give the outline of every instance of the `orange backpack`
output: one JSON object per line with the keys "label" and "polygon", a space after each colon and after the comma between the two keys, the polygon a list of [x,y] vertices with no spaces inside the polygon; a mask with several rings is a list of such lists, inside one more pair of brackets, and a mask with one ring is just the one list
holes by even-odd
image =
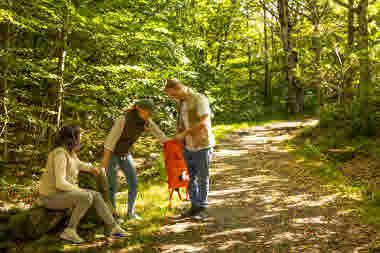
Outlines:
{"label": "orange backpack", "polygon": [[169,208],[173,207],[172,206],[172,197],[174,192],[176,190],[181,201],[182,199],[179,188],[185,187],[186,191],[186,201],[188,198],[188,187],[189,179],[187,167],[183,156],[182,149],[182,145],[180,142],[171,140],[173,141],[167,141],[164,145],[164,149],[165,167],[167,174],[168,180],[167,180],[169,192],[169,202],[170,200]]}

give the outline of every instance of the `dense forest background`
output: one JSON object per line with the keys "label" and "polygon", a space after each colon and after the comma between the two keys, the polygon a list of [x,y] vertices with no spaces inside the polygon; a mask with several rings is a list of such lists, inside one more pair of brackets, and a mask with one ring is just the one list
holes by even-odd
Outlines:
{"label": "dense forest background", "polygon": [[162,91],[166,78],[177,77],[185,84],[204,94],[209,98],[214,114],[214,123],[229,123],[255,120],[261,117],[281,113],[296,115],[305,111],[316,113],[323,123],[340,122],[354,135],[375,135],[380,114],[380,2],[375,0],[280,0],[276,1],[196,0],[81,0],[0,0],[0,7],[0,111],[0,169],[41,167],[48,151],[53,147],[55,131],[66,122],[78,121],[85,131],[85,144],[82,150],[88,160],[99,160],[102,152],[102,140],[122,108],[129,106],[138,98],[152,98],[159,108],[153,119],[168,133],[172,133],[175,120],[175,105]]}
{"label": "dense forest background", "polygon": [[[295,130],[287,127],[272,131],[294,137],[280,144],[295,154],[296,159],[288,165],[290,173],[304,178],[301,185],[322,185],[327,181],[352,199],[361,200],[351,205],[361,216],[380,228],[380,134],[380,1],[374,0],[120,0],[0,0],[0,211],[14,204],[28,209],[38,194],[38,181],[43,172],[48,152],[53,148],[57,129],[69,122],[77,122],[83,130],[80,158],[85,161],[99,162],[103,153],[103,140],[112,126],[113,121],[125,107],[132,105],[137,99],[152,98],[158,107],[153,119],[170,137],[175,133],[176,109],[174,103],[163,91],[166,79],[174,77],[208,97],[213,113],[213,127],[219,138],[223,131],[254,125],[261,119],[298,119],[320,122],[317,126]],[[144,211],[146,220],[135,228],[133,243],[138,244],[147,238],[154,238],[152,231],[160,230],[166,216],[167,189],[163,161],[160,157],[161,145],[148,134],[137,143],[134,154],[142,184],[138,208]],[[8,217],[0,225],[0,240],[9,240]],[[25,229],[16,222],[14,227],[20,238],[24,238]],[[268,162],[279,168],[282,164],[270,157]],[[257,160],[255,151],[248,159]],[[17,248],[14,242],[8,248]],[[317,181],[319,176],[326,181]],[[158,178],[158,183],[149,181]]]}

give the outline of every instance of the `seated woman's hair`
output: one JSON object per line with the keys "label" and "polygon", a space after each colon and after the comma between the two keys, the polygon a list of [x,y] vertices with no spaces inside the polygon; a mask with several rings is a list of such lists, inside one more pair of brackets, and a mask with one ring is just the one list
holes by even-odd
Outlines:
{"label": "seated woman's hair", "polygon": [[55,147],[65,147],[68,151],[72,151],[74,147],[79,145],[78,138],[80,134],[80,128],[78,125],[74,124],[68,124],[70,125],[63,126],[59,132],[55,143]]}

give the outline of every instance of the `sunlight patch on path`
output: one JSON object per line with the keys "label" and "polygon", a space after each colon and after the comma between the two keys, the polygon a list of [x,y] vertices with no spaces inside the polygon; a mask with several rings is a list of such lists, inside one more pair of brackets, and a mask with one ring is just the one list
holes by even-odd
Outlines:
{"label": "sunlight patch on path", "polygon": [[217,156],[225,157],[238,156],[244,155],[248,154],[248,149],[237,150],[225,149],[219,149],[213,152]]}
{"label": "sunlight patch on path", "polygon": [[232,240],[230,241],[226,241],[222,246],[218,247],[218,250],[225,251],[223,250],[228,250],[230,248],[234,247],[236,245],[240,245],[244,243],[243,241],[237,240]]}
{"label": "sunlight patch on path", "polygon": [[287,198],[288,203],[292,202],[296,202],[292,205],[288,205],[288,207],[303,207],[301,206],[309,207],[313,207],[326,205],[332,202],[339,196],[338,194],[334,194],[326,196],[321,197],[319,200],[312,200],[308,199],[312,195],[306,194],[301,194],[303,195],[291,196]]}
{"label": "sunlight patch on path", "polygon": [[197,246],[196,244],[166,244],[168,245],[161,246],[160,249],[162,251],[159,251],[165,253],[182,252],[197,252],[201,251],[206,247],[201,245]]}
{"label": "sunlight patch on path", "polygon": [[300,121],[296,121],[290,122],[291,121],[285,122],[273,123],[267,124],[263,127],[266,129],[271,129],[276,128],[274,129],[287,128],[297,128],[309,126],[310,127],[316,126],[319,122],[319,120],[309,120],[305,122]]}
{"label": "sunlight patch on path", "polygon": [[178,223],[171,225],[166,226],[166,232],[171,232],[178,233],[185,232],[189,230],[193,229],[197,227],[208,226],[206,225],[211,225],[211,223],[200,223],[188,221],[186,222]]}
{"label": "sunlight patch on path", "polygon": [[233,188],[215,191],[210,192],[209,195],[210,196],[223,196],[227,194],[231,194],[244,192],[251,191],[258,189],[257,187],[247,188],[243,187],[245,188]]}
{"label": "sunlight patch on path", "polygon": [[222,232],[216,233],[211,234],[202,236],[203,239],[208,239],[223,236],[228,236],[238,234],[250,233],[255,231],[259,231],[259,229],[257,228],[247,227],[249,228],[240,228],[236,229],[228,230]]}

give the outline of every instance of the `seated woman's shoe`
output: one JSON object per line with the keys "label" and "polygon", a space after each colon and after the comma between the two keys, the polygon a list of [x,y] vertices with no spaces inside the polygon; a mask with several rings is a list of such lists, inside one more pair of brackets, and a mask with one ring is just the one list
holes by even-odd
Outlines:
{"label": "seated woman's shoe", "polygon": [[70,228],[67,228],[61,233],[60,238],[70,242],[73,243],[83,243],[84,241],[77,233],[74,229]]}

